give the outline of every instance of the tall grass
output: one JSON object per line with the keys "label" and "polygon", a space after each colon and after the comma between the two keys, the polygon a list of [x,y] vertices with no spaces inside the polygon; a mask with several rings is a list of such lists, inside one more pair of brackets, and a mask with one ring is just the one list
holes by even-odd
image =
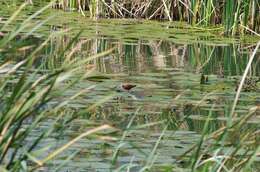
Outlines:
{"label": "tall grass", "polygon": [[[61,31],[50,35],[47,39],[43,41],[27,56],[23,59],[17,62],[16,60],[11,61],[5,58],[1,59],[0,72],[1,72],[0,81],[0,135],[0,171],[30,171],[38,168],[44,166],[78,140],[91,134],[110,128],[110,126],[105,125],[92,129],[81,134],[77,137],[66,144],[55,150],[48,145],[40,146],[44,140],[50,136],[57,128],[55,126],[64,119],[70,120],[73,111],[66,105],[82,94],[89,90],[79,90],[76,94],[64,96],[64,92],[82,79],[88,76],[91,72],[82,71],[81,66],[87,64],[94,59],[105,54],[105,53],[82,60],[71,60],[72,51],[79,34],[68,45],[64,51],[59,52],[58,56],[66,57],[66,60],[46,72],[41,72],[42,65],[36,65],[36,61],[39,60],[39,53],[48,46],[50,40],[57,35],[65,34]],[[26,29],[32,28],[28,33],[32,34],[38,28],[47,21],[45,20],[31,27],[32,19],[42,13],[45,9],[49,8],[50,4],[30,16],[20,25],[16,27],[13,26],[13,30],[9,32],[5,32],[5,28],[14,21],[19,14],[26,6],[24,3],[5,23],[1,28],[0,31],[5,33],[0,40],[0,49],[6,50],[15,43],[12,41],[19,36],[22,39],[26,39],[28,35],[20,35]],[[50,126],[46,129],[41,129],[41,124],[48,122]],[[49,105],[54,99],[56,103],[55,106]],[[15,45],[19,48],[19,42]],[[50,149],[49,153],[45,152]],[[36,133],[36,137],[32,137]]]}
{"label": "tall grass", "polygon": [[174,21],[186,21],[193,25],[210,26],[222,25],[225,29],[225,33],[234,35],[238,33],[246,33],[249,29],[255,32],[260,32],[260,2],[257,0],[220,0],[222,1],[216,0],[134,0],[130,1],[126,0],[60,0],[54,8],[71,9],[78,9],[82,14],[86,14],[82,11],[89,11],[92,18],[108,17],[123,18],[137,18],[154,19]]}

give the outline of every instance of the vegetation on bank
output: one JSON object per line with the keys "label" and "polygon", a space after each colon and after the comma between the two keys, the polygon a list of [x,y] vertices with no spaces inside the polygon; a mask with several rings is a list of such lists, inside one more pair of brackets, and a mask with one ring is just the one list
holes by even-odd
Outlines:
{"label": "vegetation on bank", "polygon": [[163,20],[176,21],[185,21],[195,26],[204,26],[219,25],[224,27],[224,32],[229,35],[234,35],[240,33],[244,33],[248,32],[256,33],[260,31],[260,1],[256,0],[130,0],[132,1],[126,0],[60,0],[52,7],[67,10],[78,9],[84,16],[85,11],[89,11],[92,18],[139,18]]}

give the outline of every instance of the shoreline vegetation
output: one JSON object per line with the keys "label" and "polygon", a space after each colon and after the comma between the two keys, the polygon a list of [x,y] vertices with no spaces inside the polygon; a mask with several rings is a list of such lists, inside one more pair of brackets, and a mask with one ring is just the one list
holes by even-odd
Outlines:
{"label": "shoreline vegetation", "polygon": [[89,12],[90,17],[95,19],[102,18],[130,18],[154,20],[180,21],[184,21],[194,26],[206,27],[213,26],[222,26],[224,29],[224,34],[233,36],[239,34],[252,33],[259,36],[260,26],[260,1],[254,0],[212,0],[131,0],[133,1],[125,0],[56,0],[52,8],[67,10],[76,10],[84,15]]}

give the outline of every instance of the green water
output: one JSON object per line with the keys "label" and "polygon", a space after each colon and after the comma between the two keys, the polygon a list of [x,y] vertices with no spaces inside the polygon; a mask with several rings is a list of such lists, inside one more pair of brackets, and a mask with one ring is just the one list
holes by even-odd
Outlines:
{"label": "green water", "polygon": [[[29,48],[18,51],[4,50],[0,51],[0,59],[10,59],[16,61],[23,59],[34,47],[30,48],[29,45],[38,45],[52,33],[65,29],[71,29],[66,34],[51,38],[50,43],[41,53],[36,65],[42,64],[42,71],[47,72],[58,67],[64,59],[55,55],[63,50],[78,32],[83,31],[76,42],[81,42],[74,58],[82,59],[115,47],[113,52],[103,57],[95,59],[88,66],[82,66],[82,70],[94,69],[93,77],[80,82],[72,89],[64,93],[64,97],[72,95],[80,90],[94,85],[95,87],[89,92],[80,96],[68,105],[72,109],[74,121],[66,125],[66,119],[61,120],[61,124],[57,128],[57,132],[38,146],[51,145],[51,150],[59,147],[86,130],[104,124],[109,124],[120,130],[111,131],[111,133],[103,133],[118,139],[114,141],[83,139],[68,149],[48,166],[41,169],[43,171],[52,171],[70,155],[77,151],[77,154],[57,171],[108,171],[130,163],[136,165],[131,171],[136,171],[146,164],[159,137],[163,132],[163,138],[155,151],[153,171],[163,170],[176,171],[185,170],[189,161],[190,153],[181,161],[177,158],[199,141],[207,117],[211,113],[210,126],[211,131],[218,129],[225,124],[235,97],[237,83],[243,73],[253,49],[255,39],[225,38],[219,35],[217,31],[207,31],[190,27],[182,23],[166,23],[138,20],[106,20],[94,21],[81,17],[76,13],[55,12],[56,16],[45,24],[30,37],[24,40],[17,38],[16,42],[20,42],[19,46]],[[248,113],[250,108],[260,104],[260,86],[258,82],[253,89],[248,92],[242,92],[236,111],[239,116]],[[260,76],[259,51],[250,69],[250,76],[254,78]],[[120,83],[130,83],[138,85],[130,91],[117,92]],[[255,126],[259,129],[259,110],[248,122],[248,126]],[[106,99],[108,99],[89,113],[79,113],[84,109],[95,103]],[[49,127],[52,120],[51,117],[48,122],[43,123],[30,139],[37,137],[39,132]],[[120,143],[122,144],[116,163],[111,163],[113,153]],[[124,139],[120,141],[123,132],[131,120],[134,120]],[[204,84],[201,83],[202,74],[208,77],[208,82]],[[36,22],[45,18],[46,14],[34,20]],[[8,11],[2,18],[2,24],[8,16]],[[176,121],[182,121],[181,127],[176,127]],[[227,147],[223,150],[229,151],[233,148]],[[54,102],[47,106],[53,106]]]}

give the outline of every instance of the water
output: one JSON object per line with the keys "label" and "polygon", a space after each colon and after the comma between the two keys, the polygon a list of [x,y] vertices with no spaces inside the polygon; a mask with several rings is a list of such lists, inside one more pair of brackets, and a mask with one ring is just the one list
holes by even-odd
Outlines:
{"label": "water", "polygon": [[[22,41],[24,49],[15,52],[3,50],[0,54],[1,59],[6,58],[19,61],[25,57],[33,48],[27,47],[33,43],[39,45],[49,34],[64,29],[71,29],[68,34],[52,37],[50,43],[40,55],[36,65],[44,64],[41,71],[46,72],[57,68],[64,59],[55,55],[62,51],[79,31],[83,31],[78,41],[75,58],[81,59],[114,48],[113,52],[103,57],[95,59],[88,65],[81,67],[86,71],[90,69],[96,70],[91,77],[80,82],[73,88],[64,93],[64,97],[72,95],[82,89],[95,85],[91,91],[80,96],[68,105],[76,116],[70,124],[65,124],[66,119],[61,120],[56,132],[39,146],[51,145],[51,150],[59,147],[89,129],[104,124],[108,124],[118,129],[102,133],[106,136],[111,136],[117,140],[111,140],[84,138],[72,146],[48,166],[39,170],[52,171],[64,162],[67,157],[75,152],[78,152],[73,158],[67,161],[58,171],[107,171],[118,168],[123,165],[129,164],[136,165],[131,171],[135,171],[153,161],[153,171],[166,169],[184,170],[189,162],[190,152],[181,162],[178,158],[199,141],[207,117],[211,114],[209,125],[212,132],[225,124],[235,96],[237,84],[247,64],[249,57],[253,50],[252,44],[249,40],[244,42],[238,38],[228,39],[215,34],[190,27],[182,23],[174,23],[154,22],[139,20],[108,20],[92,21],[74,14],[59,11],[59,15],[47,23],[31,37]],[[250,108],[260,105],[260,86],[257,82],[248,92],[243,91],[236,111],[239,116],[247,114]],[[250,77],[258,78],[260,73],[259,60],[260,54],[258,53],[250,70]],[[129,83],[137,85],[130,91],[117,92],[117,88],[123,83]],[[89,113],[77,113],[82,110],[108,97],[108,99]],[[54,118],[43,123],[31,138],[32,140],[37,137],[39,132],[49,127]],[[248,121],[248,126],[254,126],[259,127],[259,111]],[[111,163],[113,154],[121,142],[122,146],[115,164]],[[129,130],[125,130],[131,120],[133,121]],[[208,81],[202,82],[203,75],[208,77]],[[124,130],[127,135],[122,137]],[[43,15],[35,21],[45,17]],[[151,162],[149,158],[156,158]],[[232,147],[225,148],[230,151]],[[156,146],[157,141],[161,143]]]}

